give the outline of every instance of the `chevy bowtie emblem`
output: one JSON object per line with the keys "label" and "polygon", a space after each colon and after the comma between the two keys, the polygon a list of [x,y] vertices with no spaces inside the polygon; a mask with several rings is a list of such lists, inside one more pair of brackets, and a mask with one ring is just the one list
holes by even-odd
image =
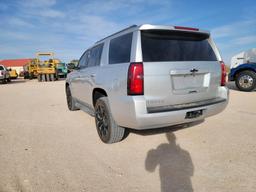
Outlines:
{"label": "chevy bowtie emblem", "polygon": [[198,71],[198,70],[194,68],[189,71],[193,73],[199,72]]}
{"label": "chevy bowtie emblem", "polygon": [[194,68],[190,70],[191,74],[191,75],[195,76],[195,73],[198,72],[198,71],[199,70]]}

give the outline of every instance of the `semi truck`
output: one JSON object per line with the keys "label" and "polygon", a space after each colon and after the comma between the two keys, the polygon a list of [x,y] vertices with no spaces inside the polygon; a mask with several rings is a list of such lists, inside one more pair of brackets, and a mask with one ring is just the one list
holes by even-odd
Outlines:
{"label": "semi truck", "polygon": [[256,48],[252,48],[252,49],[245,51],[242,52],[236,55],[231,58],[230,72],[228,77],[229,81],[235,81],[236,86],[240,91],[244,91],[249,92],[255,90],[256,86]]}

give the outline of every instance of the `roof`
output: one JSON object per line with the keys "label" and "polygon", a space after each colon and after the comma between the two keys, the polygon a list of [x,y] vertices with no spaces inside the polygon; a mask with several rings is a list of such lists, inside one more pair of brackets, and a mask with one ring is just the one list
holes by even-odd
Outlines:
{"label": "roof", "polygon": [[210,34],[209,31],[196,28],[186,27],[181,26],[163,25],[155,25],[147,24],[143,24],[141,25],[133,25],[126,28],[113,34],[106,37],[96,42],[95,44],[101,43],[101,42],[110,37],[117,36],[115,35],[120,35],[124,33],[132,32],[136,30],[169,30],[182,31],[186,31],[195,33],[199,33]]}
{"label": "roof", "polygon": [[5,60],[0,60],[0,64],[5,66],[6,67],[22,67],[32,60],[33,59],[9,59]]}

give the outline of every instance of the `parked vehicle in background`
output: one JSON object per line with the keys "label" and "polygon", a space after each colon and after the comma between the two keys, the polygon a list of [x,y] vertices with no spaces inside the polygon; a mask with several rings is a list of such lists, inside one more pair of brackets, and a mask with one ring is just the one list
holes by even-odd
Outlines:
{"label": "parked vehicle in background", "polygon": [[20,71],[19,76],[20,77],[24,77],[24,71]]}
{"label": "parked vehicle in background", "polygon": [[12,68],[8,69],[9,73],[11,79],[17,79],[18,78],[18,74],[16,70],[14,69],[10,69]]}
{"label": "parked vehicle in background", "polygon": [[219,113],[224,110],[228,102],[228,90],[225,85],[226,81],[226,75],[225,66],[209,32],[195,28],[172,26],[144,25],[137,26],[135,25],[116,33],[97,42],[90,48],[86,50],[80,59],[77,68],[73,72],[69,73],[66,82],[66,94],[68,107],[71,111],[81,109],[95,117],[96,126],[99,136],[103,142],[108,143],[118,142],[123,138],[126,128],[139,129],[137,130],[156,128],[198,121]]}
{"label": "parked vehicle in background", "polygon": [[2,83],[6,83],[11,81],[10,75],[8,70],[7,69],[4,65],[0,65],[0,80]]}
{"label": "parked vehicle in background", "polygon": [[235,81],[237,88],[242,91],[247,91],[247,92],[255,90],[256,86],[256,48],[254,48],[247,51],[242,52],[232,57],[231,62],[229,77],[229,81]]}
{"label": "parked vehicle in background", "polygon": [[57,67],[58,75],[58,77],[61,77],[66,78],[68,71],[67,65],[64,63],[58,63],[56,67]]}
{"label": "parked vehicle in background", "polygon": [[38,66],[38,59],[35,58],[33,59],[27,64],[23,67],[24,71],[23,75],[24,77],[24,79],[32,79],[37,78],[38,74],[37,70]]}
{"label": "parked vehicle in background", "polygon": [[[37,70],[38,76],[38,81],[53,81],[58,80],[58,77],[57,64],[61,62],[59,60],[54,58],[54,53],[52,52],[38,52],[37,54],[36,52],[38,63],[37,67],[38,66]],[[47,57],[47,60],[41,59],[45,57]]]}

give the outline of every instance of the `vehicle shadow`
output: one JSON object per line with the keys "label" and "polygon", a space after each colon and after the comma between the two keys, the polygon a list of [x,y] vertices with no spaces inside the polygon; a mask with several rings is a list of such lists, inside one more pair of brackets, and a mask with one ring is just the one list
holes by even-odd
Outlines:
{"label": "vehicle shadow", "polygon": [[170,131],[174,132],[182,129],[186,129],[197,125],[202,123],[206,120],[199,120],[194,122],[188,123],[186,123],[178,125],[171,126],[158,128],[154,129],[139,130],[131,129],[126,129],[125,138],[130,134],[135,134],[144,136],[151,135],[166,133],[170,132]]}
{"label": "vehicle shadow", "polygon": [[239,91],[235,84],[235,82],[227,82],[226,86],[230,89],[232,90]]}
{"label": "vehicle shadow", "polygon": [[189,152],[183,149],[178,145],[176,143],[176,135],[172,132],[168,132],[170,133],[166,133],[167,143],[160,144],[156,149],[152,149],[148,151],[145,161],[145,169],[149,172],[154,172],[157,166],[159,166],[159,173],[161,184],[161,192],[192,192],[193,190],[191,179],[193,175],[194,171],[194,166]]}

